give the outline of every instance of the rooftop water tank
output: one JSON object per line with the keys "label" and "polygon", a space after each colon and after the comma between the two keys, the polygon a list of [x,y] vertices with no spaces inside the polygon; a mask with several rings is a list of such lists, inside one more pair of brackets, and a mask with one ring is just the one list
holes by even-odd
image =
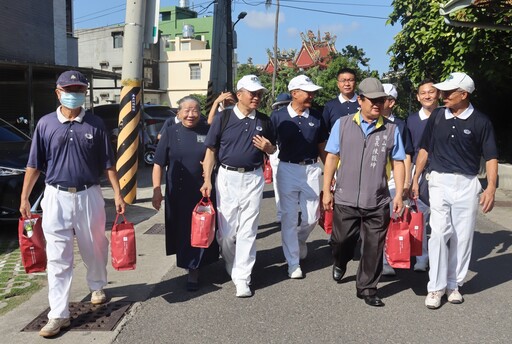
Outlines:
{"label": "rooftop water tank", "polygon": [[180,0],[179,3],[179,7],[183,8],[187,8],[189,7],[188,2],[188,0]]}
{"label": "rooftop water tank", "polygon": [[182,35],[183,33],[183,38],[194,38],[194,26],[189,24],[185,24],[184,26],[183,24],[183,28]]}

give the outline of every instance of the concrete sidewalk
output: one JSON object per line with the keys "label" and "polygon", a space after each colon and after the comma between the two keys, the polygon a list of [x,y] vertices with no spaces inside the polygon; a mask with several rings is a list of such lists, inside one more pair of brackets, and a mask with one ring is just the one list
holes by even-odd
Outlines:
{"label": "concrete sidewalk", "polygon": [[[140,306],[149,299],[156,286],[162,285],[162,280],[170,276],[178,276],[184,273],[176,270],[174,257],[167,257],[165,253],[164,236],[156,234],[143,234],[154,225],[164,223],[163,209],[157,212],[151,207],[151,168],[139,168],[138,181],[137,202],[129,207],[126,214],[128,220],[135,223],[138,259],[136,270],[120,272],[114,270],[108,262],[109,283],[105,290],[110,301],[130,301],[135,302],[130,312],[113,331],[68,331],[51,340],[56,343],[69,343],[76,344],[93,342],[103,344],[121,340],[128,342],[126,337],[132,336],[130,331],[122,333],[126,325],[129,330],[131,318],[136,320]],[[0,332],[3,336],[0,343],[24,344],[29,343],[46,343],[47,339],[38,336],[37,332],[19,332],[37,316],[48,307],[47,294],[49,290],[45,287],[34,295],[29,300],[12,311],[0,317]],[[489,214],[479,215],[479,219],[486,219],[511,232],[510,212],[512,205],[512,190],[498,189],[496,196],[496,208]],[[75,269],[70,301],[88,301],[90,295],[85,282],[85,268],[78,255],[76,255]],[[318,269],[306,279],[307,283],[327,283],[330,288],[333,281],[323,277],[329,276],[330,262],[327,254],[325,262],[317,262]],[[260,219],[260,223],[264,229],[274,221],[273,200],[266,196],[267,208]],[[269,285],[252,298],[253,302],[265,302],[262,299],[266,292],[270,293],[283,288],[283,285],[295,284],[285,280],[278,283]],[[104,191],[109,229],[115,217],[111,190],[105,186]],[[280,257],[280,241],[277,232],[272,237],[264,238],[266,247]],[[319,228],[315,230],[314,242],[324,242],[326,237]],[[148,338],[148,342],[181,342],[164,336],[160,341]],[[285,342],[286,332],[279,338],[279,330],[275,335],[275,342]],[[140,325],[141,333],[151,334],[153,328]],[[266,300],[267,310],[274,303],[275,297],[270,295]],[[229,304],[233,303],[234,294],[229,291]],[[207,302],[214,302],[221,294],[208,296],[213,300]],[[510,292],[503,301],[510,305]],[[248,342],[257,342],[256,337],[252,337]],[[218,316],[218,311],[212,309],[213,315]],[[320,279],[313,277],[321,271]],[[256,271],[257,277],[264,274],[260,271]],[[230,288],[230,281],[224,281],[227,287]],[[503,251],[509,251],[510,247],[503,247]],[[313,305],[303,305],[310,310]],[[502,315],[508,319],[510,313]],[[239,324],[241,329],[248,325]],[[270,188],[266,187],[268,197]],[[318,246],[317,250],[327,248]],[[367,311],[363,304],[360,308]],[[325,288],[317,285],[313,288]],[[506,282],[509,282],[510,277],[506,277]],[[505,273],[505,271],[497,271],[496,273]],[[405,330],[413,330],[413,324],[410,328]],[[282,295],[283,289],[277,295]],[[465,314],[466,319],[471,314]],[[283,309],[277,313],[282,314]],[[154,297],[151,302],[156,302]],[[132,342],[138,342],[135,338]],[[203,342],[198,338],[198,342]]]}

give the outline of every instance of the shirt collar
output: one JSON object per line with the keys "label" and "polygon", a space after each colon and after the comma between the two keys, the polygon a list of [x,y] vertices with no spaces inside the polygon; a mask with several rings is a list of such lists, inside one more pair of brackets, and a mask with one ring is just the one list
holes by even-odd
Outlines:
{"label": "shirt collar", "polygon": [[[468,107],[462,113],[455,117],[458,117],[457,118],[465,120],[468,119],[473,112],[474,110],[474,108],[471,103],[470,103]],[[453,114],[450,109],[446,108],[445,111],[445,118],[448,119],[454,118],[455,116]]]}
{"label": "shirt collar", "polygon": [[425,112],[423,107],[418,111],[420,120],[425,120],[429,118],[429,116],[427,116]]}
{"label": "shirt collar", "polygon": [[393,113],[391,113],[387,119],[393,122],[395,121],[395,117]]}
{"label": "shirt collar", "polygon": [[[292,108],[291,103],[287,106],[287,108],[288,112],[291,118],[293,118],[299,116],[299,114],[295,112],[296,111]],[[309,108],[306,108],[302,114],[301,116],[305,118],[308,118],[309,116]]]}
{"label": "shirt collar", "polygon": [[256,111],[254,110],[252,110],[250,114],[247,116],[246,116],[239,110],[238,105],[237,103],[233,108],[233,110],[238,119],[242,120],[243,119],[247,117],[251,119],[255,119]]}
{"label": "shirt collar", "polygon": [[353,97],[351,99],[347,100],[343,97],[341,93],[340,93],[338,97],[338,98],[341,103],[350,102],[356,102],[357,100],[357,94],[355,93]]}
{"label": "shirt collar", "polygon": [[82,107],[79,115],[72,120],[69,119],[62,114],[61,110],[61,106],[59,106],[56,112],[57,112],[57,117],[60,123],[70,122],[75,121],[81,124],[85,115],[85,109]]}
{"label": "shirt collar", "polygon": [[[384,120],[383,116],[378,116],[380,117],[376,120],[374,120],[370,123],[367,125],[375,124],[376,129],[377,128],[380,128],[383,124],[384,126]],[[357,125],[361,126],[361,123],[364,121],[360,112],[359,110],[353,117],[353,121],[357,123]]]}

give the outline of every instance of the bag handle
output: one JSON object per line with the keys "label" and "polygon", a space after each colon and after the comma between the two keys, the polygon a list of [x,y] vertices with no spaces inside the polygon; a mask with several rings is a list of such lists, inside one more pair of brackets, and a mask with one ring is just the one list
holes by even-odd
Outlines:
{"label": "bag handle", "polygon": [[[212,205],[212,203],[210,197],[202,197],[201,201],[199,203],[204,206],[208,205]],[[206,203],[205,201],[206,198]]]}
{"label": "bag handle", "polygon": [[123,218],[123,222],[126,222],[124,223],[129,222],[126,219],[125,214],[124,216],[124,212],[123,214],[117,213],[116,216],[114,223],[114,225],[118,223],[119,214],[120,216],[121,214]]}

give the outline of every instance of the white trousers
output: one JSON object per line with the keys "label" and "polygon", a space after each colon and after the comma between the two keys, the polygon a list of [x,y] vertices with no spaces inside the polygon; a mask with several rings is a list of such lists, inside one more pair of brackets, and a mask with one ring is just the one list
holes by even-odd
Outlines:
{"label": "white trousers", "polygon": [[47,184],[41,205],[43,212],[42,225],[46,241],[46,250],[48,262],[47,267],[49,290],[49,296],[50,311],[47,318],[69,318],[69,298],[73,272],[74,255],[73,248],[75,234],[80,253],[87,270],[86,280],[90,290],[100,290],[107,284],[107,272],[106,267],[108,256],[108,240],[105,235],[105,224],[106,220],[104,199],[99,184],[81,192],[73,193],[58,190]]}
{"label": "white trousers", "polygon": [[[305,243],[309,235],[316,225],[319,218],[319,201],[321,169],[318,163],[307,165],[301,165],[280,161],[277,173],[277,177],[281,209],[282,213],[281,220],[281,233],[284,255],[287,262],[290,267],[294,266],[299,264],[300,254],[299,241]],[[301,225],[297,227],[297,203],[299,205],[301,213]]]}
{"label": "white trousers", "polygon": [[279,223],[281,220],[281,216],[280,199],[278,190],[277,173],[279,161],[278,155],[279,153],[279,149],[277,149],[276,152],[270,155],[269,156],[270,163],[272,168],[273,182],[273,186],[276,205],[276,219]]}
{"label": "white trousers", "polygon": [[467,273],[471,255],[472,243],[478,209],[479,197],[481,186],[476,176],[470,176],[457,174],[439,173],[432,171],[429,177],[429,196],[431,213],[430,217],[431,235],[429,242],[429,281],[427,287],[429,292],[445,289],[455,289],[462,285]]}
{"label": "white trousers", "polygon": [[249,282],[251,273],[256,259],[256,239],[259,217],[260,204],[262,199],[264,183],[263,172],[261,168],[251,172],[240,173],[236,171],[229,171],[224,168],[220,167],[216,178],[218,222],[217,240],[221,249],[221,253],[226,262],[226,266],[234,283],[241,282]]}

